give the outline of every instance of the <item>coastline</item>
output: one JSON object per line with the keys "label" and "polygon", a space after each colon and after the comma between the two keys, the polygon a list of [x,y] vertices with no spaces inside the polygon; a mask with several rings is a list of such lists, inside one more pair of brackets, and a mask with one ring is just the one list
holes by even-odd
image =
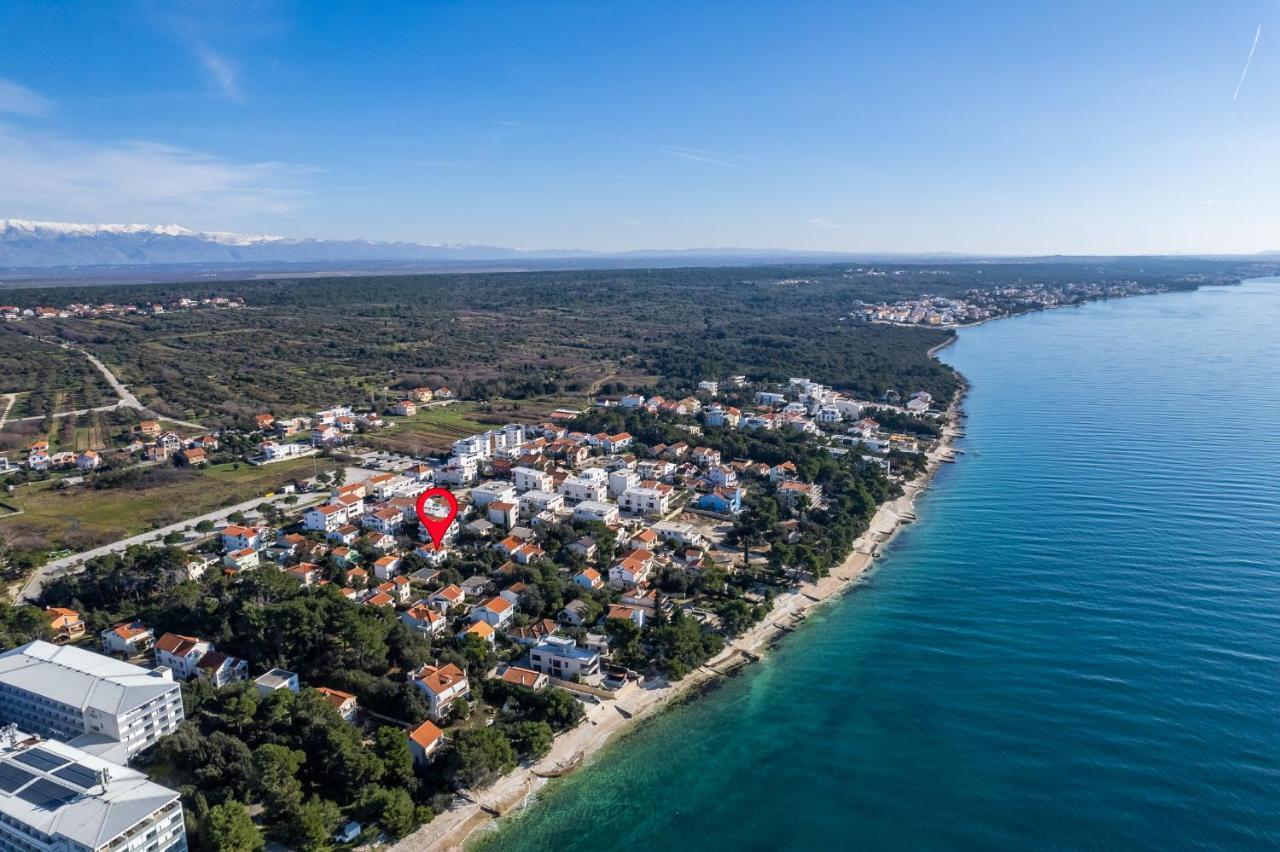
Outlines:
{"label": "coastline", "polygon": [[[968,386],[961,377],[961,385],[947,411],[949,421],[935,447],[927,455],[925,471],[903,486],[903,495],[879,505],[866,531],[856,539],[849,556],[824,579],[804,583],[788,594],[778,596],[766,618],[726,645],[722,652],[674,684],[663,679],[624,688],[614,700],[589,707],[581,724],[556,737],[549,753],[532,765],[521,765],[482,790],[466,791],[467,802],[453,807],[392,846],[398,852],[435,852],[464,849],[469,839],[481,828],[518,808],[550,779],[578,770],[616,736],[719,678],[727,677],[746,664],[759,661],[773,643],[794,629],[812,609],[840,596],[868,573],[875,560],[906,524],[916,521],[915,499],[928,487],[942,463],[955,460],[954,440],[963,434],[959,422]],[[956,340],[954,336],[928,350],[931,357]]]}

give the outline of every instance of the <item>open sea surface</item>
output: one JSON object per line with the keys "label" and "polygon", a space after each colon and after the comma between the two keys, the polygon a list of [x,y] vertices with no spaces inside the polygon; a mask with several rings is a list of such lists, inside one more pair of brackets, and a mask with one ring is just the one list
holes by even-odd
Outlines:
{"label": "open sea surface", "polygon": [[480,835],[484,850],[717,849],[1259,849],[1280,847],[1280,278],[1230,287],[1113,301],[1027,315],[966,330],[942,355],[971,381],[964,457],[943,469],[917,507],[921,520],[902,534],[866,582],[815,614],[763,661],[705,696],[655,718],[604,751],[589,767],[546,788],[528,811]]}

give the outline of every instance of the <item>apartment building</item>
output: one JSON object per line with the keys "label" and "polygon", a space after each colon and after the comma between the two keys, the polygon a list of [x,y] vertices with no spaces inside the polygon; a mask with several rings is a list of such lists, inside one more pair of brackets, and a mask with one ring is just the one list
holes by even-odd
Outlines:
{"label": "apartment building", "polygon": [[0,654],[0,722],[17,724],[23,730],[62,740],[106,758],[122,763],[177,728],[184,716],[180,688],[168,673],[159,673],[73,646],[58,646],[42,641],[35,641]]}

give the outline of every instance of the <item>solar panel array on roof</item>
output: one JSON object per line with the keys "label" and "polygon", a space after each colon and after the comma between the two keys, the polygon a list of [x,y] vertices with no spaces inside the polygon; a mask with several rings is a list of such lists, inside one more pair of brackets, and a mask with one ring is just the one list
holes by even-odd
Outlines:
{"label": "solar panel array on roof", "polygon": [[14,756],[16,760],[26,764],[42,771],[47,772],[65,765],[69,762],[67,759],[40,748],[32,748]]}
{"label": "solar panel array on roof", "polygon": [[91,788],[99,783],[98,774],[84,766],[72,764],[53,771],[55,776],[78,786],[83,789]]}
{"label": "solar panel array on roof", "polygon": [[79,795],[79,792],[44,778],[40,778],[16,793],[19,797],[39,807],[55,808]]}
{"label": "solar panel array on roof", "polygon": [[6,793],[12,793],[24,784],[34,779],[36,776],[24,770],[7,763],[0,763],[0,790]]}

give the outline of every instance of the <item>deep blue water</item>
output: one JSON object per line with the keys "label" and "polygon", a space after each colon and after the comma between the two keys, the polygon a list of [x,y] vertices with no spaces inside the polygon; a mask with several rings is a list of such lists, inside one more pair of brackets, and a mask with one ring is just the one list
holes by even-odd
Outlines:
{"label": "deep blue water", "polygon": [[867,582],[813,617],[765,660],[703,698],[658,717],[604,752],[590,767],[544,790],[539,803],[483,839],[485,849],[785,849],[1280,848],[1280,285],[1279,281],[1101,303],[1020,317],[966,330],[942,356],[971,380],[965,458],[945,468],[918,507],[922,521],[906,530]]}

